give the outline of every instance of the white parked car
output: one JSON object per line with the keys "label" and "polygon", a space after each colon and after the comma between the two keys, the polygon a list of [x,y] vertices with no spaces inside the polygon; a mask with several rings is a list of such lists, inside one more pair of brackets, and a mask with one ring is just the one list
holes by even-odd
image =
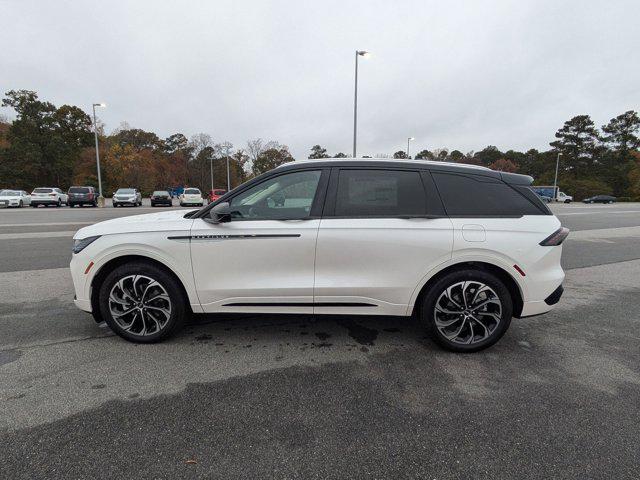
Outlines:
{"label": "white parked car", "polygon": [[564,274],[560,264],[562,243],[569,232],[529,188],[531,177],[442,162],[334,159],[296,162],[281,166],[236,188],[225,202],[188,212],[172,211],[115,219],[82,228],[75,234],[71,271],[75,288],[75,305],[107,323],[120,336],[134,342],[155,342],[179,330],[189,312],[254,312],[314,314],[419,316],[437,343],[453,351],[476,351],[494,344],[506,331],[513,316],[525,317],[548,312],[560,299]]}
{"label": "white parked car", "polygon": [[203,206],[204,201],[200,190],[196,188],[185,188],[183,192],[179,197],[180,206]]}
{"label": "white parked car", "polygon": [[2,190],[0,193],[0,207],[21,207],[30,205],[31,201],[31,197],[26,191],[18,190]]}
{"label": "white parked car", "polygon": [[142,205],[142,198],[141,194],[137,189],[133,188],[120,188],[113,194],[112,199],[112,203],[113,207],[116,207],[126,205],[130,205],[136,207]]}
{"label": "white parked car", "polygon": [[31,194],[31,200],[30,205],[33,207],[37,207],[41,205],[48,206],[54,206],[58,207],[68,204],[68,195],[63,192],[60,188],[52,187],[54,188],[46,187],[38,187],[40,188],[35,188]]}

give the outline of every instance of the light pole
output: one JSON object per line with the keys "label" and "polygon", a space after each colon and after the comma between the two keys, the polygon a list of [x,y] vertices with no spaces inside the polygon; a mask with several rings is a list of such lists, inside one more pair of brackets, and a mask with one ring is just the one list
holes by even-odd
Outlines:
{"label": "light pole", "polygon": [[94,132],[95,142],[96,160],[97,166],[98,188],[99,192],[98,203],[100,207],[104,207],[104,199],[102,190],[101,175],[98,139],[97,129],[96,114],[96,107],[106,107],[106,103],[92,103],[93,110],[93,114]]}
{"label": "light pole", "polygon": [[213,191],[213,157],[211,154],[210,159],[210,175],[211,191]]}
{"label": "light pole", "polygon": [[354,103],[354,121],[353,144],[353,157],[356,158],[357,154],[357,102],[358,80],[358,57],[361,56],[365,58],[369,57],[370,53],[366,51],[360,50],[355,50],[355,80]]}
{"label": "light pole", "polygon": [[409,150],[410,146],[410,141],[416,140],[415,139],[414,137],[408,137],[407,142],[407,157],[408,159],[412,158],[410,156]]}
{"label": "light pole", "polygon": [[556,164],[554,181],[553,196],[554,196],[553,200],[557,202],[557,195],[556,191],[557,185],[557,179],[558,175],[559,161],[561,154],[561,152],[558,152],[557,157]]}
{"label": "light pole", "polygon": [[229,142],[226,142],[222,145],[225,147],[226,153],[226,159],[227,181],[227,192],[231,190],[230,185],[230,174],[229,153],[233,145]]}

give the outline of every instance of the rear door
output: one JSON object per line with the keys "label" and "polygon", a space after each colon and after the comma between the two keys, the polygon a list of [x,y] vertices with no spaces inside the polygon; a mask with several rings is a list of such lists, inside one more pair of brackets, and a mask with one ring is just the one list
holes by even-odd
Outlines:
{"label": "rear door", "polygon": [[314,313],[352,313],[405,315],[414,289],[432,268],[450,259],[453,241],[452,223],[445,215],[429,174],[416,169],[365,168],[341,167],[332,170],[325,207],[320,225],[316,250],[316,262],[314,296]]}

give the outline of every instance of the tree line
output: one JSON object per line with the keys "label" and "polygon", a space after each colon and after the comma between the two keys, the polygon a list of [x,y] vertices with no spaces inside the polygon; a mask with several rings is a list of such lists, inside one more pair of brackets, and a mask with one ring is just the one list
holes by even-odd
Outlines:
{"label": "tree line", "polygon": [[[497,170],[533,175],[536,184],[553,184],[557,155],[561,154],[558,175],[560,188],[578,200],[593,194],[612,194],[623,199],[640,200],[640,119],[636,111],[628,111],[617,116],[598,129],[589,115],[578,115],[565,122],[546,151],[531,149],[525,152],[510,150],[503,152],[493,145],[479,151],[465,153],[456,149],[440,148],[420,151],[412,158],[480,165]],[[211,169],[214,188],[226,188],[226,161],[228,156],[232,188],[283,163],[294,160],[287,146],[276,141],[250,140],[240,149],[226,142],[215,142],[210,135],[203,133],[188,138],[179,132],[162,139],[154,133],[123,124],[107,135],[102,124],[98,125],[103,191],[106,196],[119,187],[137,187],[146,195],[155,189],[177,186],[193,186],[207,192],[211,187]],[[40,100],[36,92],[25,90],[11,90],[5,94],[1,105],[15,110],[15,120],[9,123],[0,119],[0,188],[16,188],[28,190],[38,186],[55,186],[66,188],[72,185],[98,185],[91,117],[77,106],[64,105],[57,107],[51,103]],[[347,158],[341,151],[330,155],[321,145],[313,145],[307,158]],[[400,150],[391,155],[379,154],[373,158],[407,158],[407,152]]]}

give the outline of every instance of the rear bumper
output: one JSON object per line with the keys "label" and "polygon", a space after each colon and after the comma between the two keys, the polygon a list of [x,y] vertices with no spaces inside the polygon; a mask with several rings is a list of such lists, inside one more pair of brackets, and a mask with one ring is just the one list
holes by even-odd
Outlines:
{"label": "rear bumper", "polygon": [[559,301],[564,291],[563,285],[561,285],[548,296],[544,301],[546,304],[551,306],[557,304]]}
{"label": "rear bumper", "polygon": [[552,310],[559,301],[563,293],[564,289],[562,285],[559,285],[549,296],[542,301],[530,301],[523,304],[522,312],[519,316],[519,318],[530,317],[546,313]]}

